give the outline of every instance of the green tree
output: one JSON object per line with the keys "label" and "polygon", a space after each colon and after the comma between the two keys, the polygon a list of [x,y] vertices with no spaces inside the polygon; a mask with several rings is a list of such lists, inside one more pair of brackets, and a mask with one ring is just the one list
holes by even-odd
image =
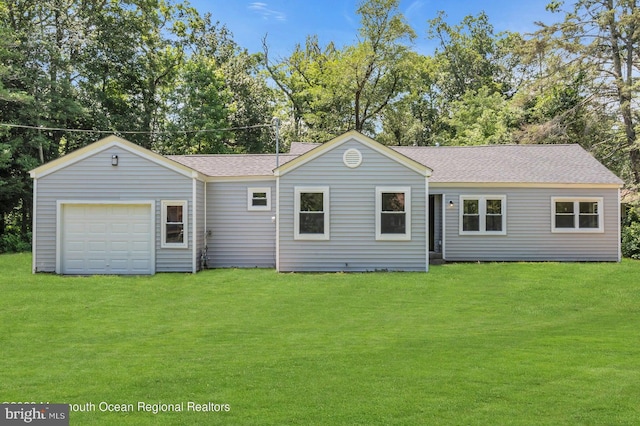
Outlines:
{"label": "green tree", "polygon": [[484,87],[488,89],[489,94],[498,93],[508,96],[512,94],[515,89],[513,71],[518,67],[518,57],[513,55],[512,45],[519,43],[518,36],[510,33],[495,34],[492,26],[487,15],[483,12],[476,16],[466,16],[459,25],[449,25],[445,20],[446,16],[443,12],[439,12],[437,17],[429,21],[428,36],[440,43],[434,54],[439,63],[439,85],[443,97],[448,101],[458,100],[468,91],[477,91]]}
{"label": "green tree", "polygon": [[227,109],[229,114],[227,119],[230,126],[238,129],[228,143],[235,152],[260,153],[269,152],[275,152],[274,138],[271,131],[271,124],[274,113],[275,98],[273,91],[269,86],[267,81],[260,72],[260,66],[262,59],[260,55],[250,54],[243,49],[221,66],[221,70],[225,80],[225,86],[231,97]]}
{"label": "green tree", "polygon": [[462,98],[451,103],[451,115],[445,119],[451,129],[452,137],[445,143],[453,145],[481,145],[507,143],[511,142],[511,135],[512,123],[516,122],[517,111],[513,110],[507,100],[498,92],[490,93],[489,87],[482,87],[476,91],[466,91]]}
{"label": "green tree", "polygon": [[[0,251],[13,250],[29,243],[28,232],[30,228],[31,208],[31,183],[26,170],[39,164],[44,157],[42,141],[37,132],[25,129],[0,126]],[[19,125],[25,120],[31,123],[37,122],[39,112],[35,107],[32,86],[33,77],[30,67],[25,67],[27,53],[23,47],[24,35],[18,26],[13,26],[11,9],[5,4],[0,2],[0,122]],[[8,244],[8,240],[14,243]]]}
{"label": "green tree", "polygon": [[189,59],[181,69],[174,89],[169,93],[167,109],[168,113],[166,129],[175,132],[165,137],[159,152],[188,154],[223,153],[230,151],[224,142],[230,138],[230,131],[210,131],[214,129],[225,129],[229,127],[227,105],[231,96],[226,89],[223,75],[220,69],[215,65],[215,59],[208,57],[197,56]]}
{"label": "green tree", "polygon": [[[638,116],[636,110],[638,90],[636,75],[639,69],[640,51],[640,10],[635,0],[577,0],[570,9],[564,12],[564,21],[550,25],[543,25],[537,36],[541,43],[551,43],[567,60],[564,65],[578,68],[594,78],[589,95],[608,108],[615,106],[620,120],[620,127],[623,137],[612,139],[611,149],[625,153],[628,173],[625,174],[629,182],[636,184],[640,183],[640,148],[636,133],[636,123]],[[554,1],[549,4],[548,9],[558,12],[562,12],[563,1]]]}
{"label": "green tree", "polygon": [[[90,130],[109,130],[143,146],[167,153],[236,151],[259,152],[272,149],[270,129],[263,126],[271,121],[273,106],[272,92],[259,70],[259,58],[240,50],[233,42],[227,28],[212,24],[210,15],[201,16],[185,2],[166,0],[91,1],[79,0],[7,0],[0,3],[0,122],[13,124],[18,127],[0,127],[0,235],[10,226],[26,237],[31,223],[31,183],[27,171],[96,140],[103,135]],[[242,134],[227,132],[197,132],[193,130],[225,129],[229,127],[252,127]],[[182,133],[168,135],[167,130],[178,130]],[[73,131],[65,129],[86,129],[90,131]]]}
{"label": "green tree", "polygon": [[382,132],[377,136],[377,140],[387,145],[433,145],[444,142],[439,137],[444,134],[444,130],[447,125],[440,114],[443,102],[437,86],[438,74],[437,63],[432,57],[410,52],[407,58],[408,86],[405,92],[395,101],[386,107],[382,113]]}
{"label": "green tree", "polygon": [[336,50],[332,42],[322,49],[315,36],[308,37],[305,47],[298,45],[290,57],[276,64],[269,62],[268,48],[264,42],[267,69],[278,87],[284,94],[289,104],[294,138],[304,135],[306,139],[322,141],[348,130],[353,129],[373,135],[377,132],[384,110],[399,99],[408,88],[410,72],[408,44],[415,38],[415,33],[398,11],[399,0],[369,0],[359,3],[357,12],[361,19],[358,43]]}
{"label": "green tree", "polygon": [[433,58],[434,69],[433,98],[430,103],[434,109],[431,120],[431,141],[443,144],[472,144],[505,143],[512,141],[512,135],[518,124],[517,118],[519,114],[511,99],[522,87],[523,64],[518,47],[523,41],[518,34],[508,32],[496,34],[486,14],[482,13],[476,16],[466,16],[459,25],[451,25],[446,22],[444,12],[439,12],[437,17],[429,21],[428,36],[439,43]]}
{"label": "green tree", "polygon": [[345,91],[350,94],[353,106],[354,128],[359,131],[369,130],[373,134],[374,122],[379,120],[381,112],[399,95],[405,91],[408,86],[407,75],[408,51],[407,44],[415,40],[415,33],[398,10],[400,0],[368,0],[361,2],[356,12],[361,16],[360,41],[355,47],[347,47],[345,54],[339,64],[339,69],[344,71],[344,79],[340,80],[346,84]]}
{"label": "green tree", "polygon": [[298,140],[303,137],[309,140],[326,140],[328,135],[335,134],[335,120],[330,119],[340,115],[338,111],[342,109],[345,102],[344,96],[338,92],[336,87],[330,84],[333,80],[330,75],[334,70],[338,52],[332,42],[322,48],[316,35],[309,35],[304,45],[296,44],[293,53],[288,57],[277,63],[270,63],[269,52],[266,36],[263,40],[264,57],[266,70],[284,97],[284,103],[288,105],[283,115],[291,124],[285,127],[285,137],[292,140]]}

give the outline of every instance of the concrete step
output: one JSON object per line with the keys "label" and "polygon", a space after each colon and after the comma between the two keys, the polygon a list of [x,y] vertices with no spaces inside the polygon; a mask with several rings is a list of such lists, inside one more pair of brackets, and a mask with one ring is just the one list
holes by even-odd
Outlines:
{"label": "concrete step", "polygon": [[445,261],[442,257],[442,253],[433,252],[429,252],[429,261],[430,265],[441,265],[445,263]]}

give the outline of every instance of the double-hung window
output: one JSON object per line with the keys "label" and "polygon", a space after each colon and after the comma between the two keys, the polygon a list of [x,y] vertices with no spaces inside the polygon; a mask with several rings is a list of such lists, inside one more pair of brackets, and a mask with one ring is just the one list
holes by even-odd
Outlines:
{"label": "double-hung window", "polygon": [[411,187],[376,187],[376,240],[411,240]]}
{"label": "double-hung window", "polygon": [[502,195],[492,196],[468,196],[464,195],[459,198],[460,206],[460,226],[459,233],[462,235],[476,235],[480,234],[493,235],[506,235],[506,196]]}
{"label": "double-hung window", "polygon": [[552,197],[552,232],[603,232],[602,204],[603,200],[601,197],[583,198],[574,198]]}
{"label": "double-hung window", "polygon": [[295,187],[294,213],[294,238],[298,240],[328,240],[330,237],[329,187]]}
{"label": "double-hung window", "polygon": [[166,248],[188,248],[187,231],[187,201],[174,201],[162,200],[162,213],[161,217],[162,223],[162,240],[161,247]]}
{"label": "double-hung window", "polygon": [[248,188],[247,193],[247,209],[250,211],[271,211],[271,188],[267,187],[263,187],[261,188]]}

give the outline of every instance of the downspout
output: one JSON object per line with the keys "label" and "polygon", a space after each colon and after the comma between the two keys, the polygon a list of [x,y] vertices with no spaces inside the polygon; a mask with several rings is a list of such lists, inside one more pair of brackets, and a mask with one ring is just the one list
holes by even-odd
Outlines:
{"label": "downspout", "polygon": [[204,207],[203,205],[204,215],[203,221],[204,225],[204,233],[203,237],[204,245],[203,249],[204,251],[204,262],[202,266],[203,270],[206,264],[207,269],[208,267],[208,258],[207,260],[208,252],[208,239],[207,216],[207,182],[205,179],[203,182],[203,199]]}
{"label": "downspout", "polygon": [[430,255],[429,248],[430,236],[429,238],[430,232],[429,226],[430,218],[429,214],[430,210],[429,189],[429,181],[428,177],[425,177],[425,237],[426,265],[425,272],[429,272],[429,267]]}
{"label": "downspout", "polygon": [[276,171],[279,167],[279,131],[280,119],[275,116],[272,120],[272,124],[275,126],[276,160],[275,168],[276,172],[276,209],[275,216],[276,228],[275,255],[276,271],[280,273],[280,233],[279,210],[279,203],[280,199],[279,195],[280,189],[280,183],[279,172]]}
{"label": "downspout", "polygon": [[192,179],[192,226],[191,224],[192,232],[191,231],[192,239],[192,273],[196,274],[197,270],[197,259],[198,261],[197,252],[198,252],[197,247],[198,247],[197,240],[198,242],[197,235],[197,181],[194,176]]}
{"label": "downspout", "polygon": [[618,187],[617,194],[617,229],[618,251],[618,262],[622,262],[621,236],[621,192],[620,187]]}
{"label": "downspout", "polygon": [[36,251],[37,239],[37,185],[38,179],[34,176],[33,193],[32,221],[32,273],[35,274],[37,270],[36,269],[37,261],[36,257],[37,249]]}
{"label": "downspout", "polygon": [[276,257],[276,272],[280,272],[280,223],[279,219],[280,215],[280,177],[278,172],[276,175],[276,211],[275,215],[276,219],[276,239],[275,243]]}

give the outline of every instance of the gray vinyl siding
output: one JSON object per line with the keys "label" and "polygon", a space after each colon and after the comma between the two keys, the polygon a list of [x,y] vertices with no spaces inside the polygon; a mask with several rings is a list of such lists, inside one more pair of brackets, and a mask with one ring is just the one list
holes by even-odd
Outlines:
{"label": "gray vinyl siding", "polygon": [[[485,189],[479,188],[468,189],[450,188],[443,189],[431,188],[445,193],[445,259],[451,261],[618,261],[619,245],[618,189],[512,188],[491,188]],[[459,195],[506,195],[507,223],[507,234],[491,236],[485,235],[459,235]],[[603,197],[604,233],[551,233],[552,219],[551,197]],[[447,208],[451,200],[454,204],[454,208]]]}
{"label": "gray vinyl siding", "polygon": [[[280,194],[279,225],[280,241],[279,271],[364,271],[387,270],[425,271],[427,263],[425,177],[395,161],[355,141],[351,140],[325,153],[321,156],[287,173],[280,178],[279,188]],[[376,241],[375,200],[377,186],[411,186],[412,220],[410,241]],[[330,203],[330,239],[325,241],[294,240],[294,187],[305,187],[329,186]],[[343,153],[352,147],[361,151],[363,159],[359,167],[352,169],[343,164]]]}
{"label": "gray vinyl siding", "polygon": [[[43,177],[37,179],[35,262],[36,272],[54,272],[56,259],[56,200],[100,200],[113,201],[126,200],[155,202],[156,272],[185,271],[192,272],[192,210],[193,206],[192,193],[192,178],[182,175],[119,147],[111,147]],[[161,200],[188,200],[188,248],[172,249],[161,248]],[[119,166],[111,166],[111,157],[114,153],[119,156]]]}
{"label": "gray vinyl siding", "polygon": [[[216,182],[207,182],[207,230],[211,232],[207,239],[208,249],[208,266],[212,268],[234,267],[245,268],[260,267],[271,268],[275,267],[275,243],[276,239],[275,224],[272,219],[275,215],[276,197],[275,180],[268,181]],[[271,211],[248,211],[247,194],[248,188],[267,187],[271,188]]]}

